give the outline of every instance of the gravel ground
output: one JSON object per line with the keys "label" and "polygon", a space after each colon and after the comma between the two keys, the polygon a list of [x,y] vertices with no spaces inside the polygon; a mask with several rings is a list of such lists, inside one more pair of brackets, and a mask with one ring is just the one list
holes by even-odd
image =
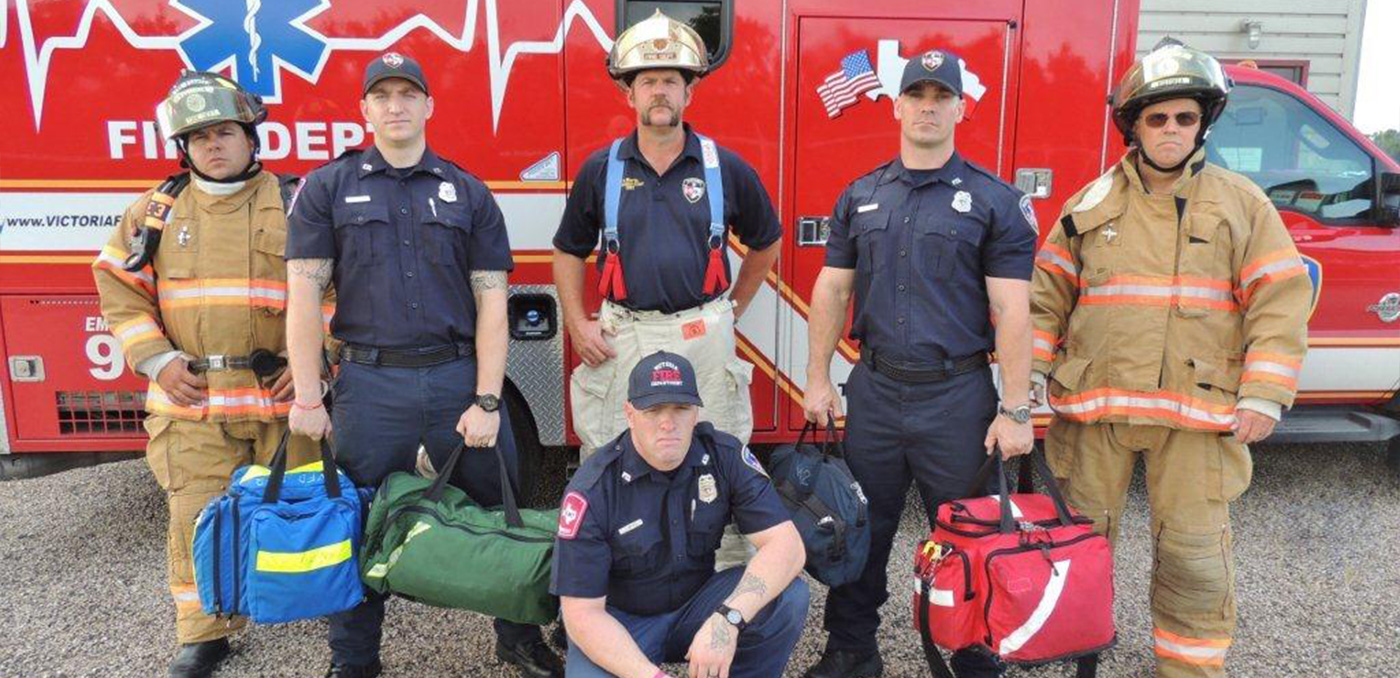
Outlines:
{"label": "gravel ground", "polygon": [[[1271,446],[1257,450],[1254,486],[1235,506],[1240,628],[1230,661],[1233,677],[1331,676],[1390,678],[1400,673],[1400,481],[1383,467],[1381,446]],[[128,461],[0,486],[0,676],[162,676],[173,649],[173,616],[164,581],[164,500],[142,461]],[[387,676],[512,676],[491,654],[493,637],[488,621],[470,613],[440,610],[397,600],[391,602],[383,653]],[[1117,677],[1151,676],[1150,623],[1147,604],[1148,545],[1144,494],[1139,476],[1126,517],[1118,564],[1119,645],[1106,655],[1099,675]],[[235,641],[235,651],[219,676],[320,676],[328,659],[322,621],[251,629]],[[880,635],[889,677],[927,676],[917,638],[910,629],[910,554],[924,530],[911,501],[891,565],[892,596]],[[796,676],[817,658],[823,643],[819,619],[825,591],[816,585],[809,629],[796,650],[788,676]],[[1013,671],[1012,675],[1073,676],[1066,665]]]}

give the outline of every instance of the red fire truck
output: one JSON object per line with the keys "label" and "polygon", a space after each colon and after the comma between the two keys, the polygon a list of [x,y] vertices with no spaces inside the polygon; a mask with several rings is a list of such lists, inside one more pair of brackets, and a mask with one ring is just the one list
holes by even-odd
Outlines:
{"label": "red fire truck", "polygon": [[[100,314],[88,265],[134,196],[176,170],[174,147],[159,138],[152,110],[181,68],[223,71],[266,99],[272,115],[263,127],[263,159],[276,172],[300,174],[371,138],[357,107],[361,69],[368,59],[390,49],[413,55],[428,67],[438,101],[428,143],[489,183],[505,214],[518,267],[512,277],[509,396],[526,461],[576,442],[567,419],[567,375],[575,361],[562,326],[550,274],[551,243],[572,177],[589,154],[631,129],[634,120],[603,66],[612,35],[659,8],[694,25],[710,46],[716,70],[701,82],[687,120],[746,158],[762,176],[786,226],[781,262],[739,324],[741,356],[753,364],[755,442],[790,441],[802,423],[800,400],[805,380],[807,299],[821,262],[827,215],[844,185],[898,152],[890,102],[906,57],[937,46],[961,54],[972,112],[957,134],[960,152],[1032,194],[1042,224],[1051,224],[1064,200],[1115,162],[1122,150],[1105,98],[1133,59],[1138,9],[1136,0],[529,0],[12,0],[0,15],[0,113],[6,137],[0,148],[0,425],[0,475],[34,474],[141,450],[144,384],[125,364]],[[1260,71],[1231,66],[1237,86],[1210,140],[1210,158],[1257,181],[1278,206],[1309,264],[1317,292],[1299,406],[1290,411],[1274,439],[1299,441],[1390,440],[1400,432],[1390,413],[1400,373],[1400,237],[1396,229],[1400,167],[1319,100],[1294,85]],[[822,86],[836,74],[864,83],[845,97],[823,99]],[[834,367],[840,383],[858,355],[843,341]]]}

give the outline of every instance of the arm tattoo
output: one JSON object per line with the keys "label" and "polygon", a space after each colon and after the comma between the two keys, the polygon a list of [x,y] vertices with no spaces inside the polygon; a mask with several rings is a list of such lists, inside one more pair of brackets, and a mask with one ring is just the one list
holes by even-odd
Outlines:
{"label": "arm tattoo", "polygon": [[730,645],[731,641],[731,627],[727,621],[722,623],[711,624],[712,631],[709,645],[710,649],[715,650],[722,649]]}
{"label": "arm tattoo", "polygon": [[474,293],[479,294],[485,291],[493,289],[505,289],[507,285],[507,274],[503,271],[471,271],[469,278],[471,288]]}
{"label": "arm tattoo", "polygon": [[328,258],[321,258],[317,259],[293,259],[287,263],[292,274],[306,278],[316,285],[318,290],[324,291],[330,282],[333,268],[333,260]]}
{"label": "arm tattoo", "polygon": [[729,598],[731,601],[748,594],[756,594],[760,599],[766,595],[768,590],[767,584],[761,579],[751,574],[746,573],[742,576],[741,580]]}

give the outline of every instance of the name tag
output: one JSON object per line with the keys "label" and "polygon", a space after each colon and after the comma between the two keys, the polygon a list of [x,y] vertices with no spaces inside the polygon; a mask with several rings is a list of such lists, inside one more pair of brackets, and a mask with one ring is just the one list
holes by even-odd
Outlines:
{"label": "name tag", "polygon": [[367,195],[360,195],[356,196],[346,196],[344,200],[346,204],[366,203],[371,201],[371,196]]}
{"label": "name tag", "polygon": [[619,535],[624,535],[634,530],[643,525],[643,519],[637,519],[617,530]]}
{"label": "name tag", "polygon": [[879,203],[872,203],[864,205],[858,206],[856,209],[857,213],[863,213],[875,210],[879,208]]}

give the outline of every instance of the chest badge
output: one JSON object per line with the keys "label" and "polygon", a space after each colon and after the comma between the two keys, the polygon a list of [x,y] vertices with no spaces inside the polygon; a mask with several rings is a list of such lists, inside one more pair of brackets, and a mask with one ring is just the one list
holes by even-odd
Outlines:
{"label": "chest badge", "polygon": [[177,236],[177,241],[180,247],[183,248],[187,247],[192,238],[187,225],[183,225],[180,230]]}
{"label": "chest badge", "polygon": [[712,503],[718,497],[718,493],[715,479],[713,475],[707,473],[700,476],[698,480],[698,496],[701,501],[707,504]]}
{"label": "chest badge", "polygon": [[950,206],[956,211],[960,213],[967,213],[971,210],[972,204],[972,199],[971,194],[966,191],[959,191],[955,194]]}
{"label": "chest badge", "polygon": [[1105,242],[1110,243],[1117,237],[1118,233],[1111,224],[1106,226],[1103,232],[1103,235]]}
{"label": "chest badge", "polygon": [[624,190],[631,191],[645,184],[642,180],[630,177],[622,179],[622,187]]}
{"label": "chest badge", "polygon": [[691,177],[683,180],[681,185],[682,193],[688,202],[693,204],[698,202],[705,194],[705,180],[695,177]]}
{"label": "chest badge", "polygon": [[438,193],[439,199],[447,203],[452,203],[457,201],[457,194],[454,183],[445,181],[440,183]]}

